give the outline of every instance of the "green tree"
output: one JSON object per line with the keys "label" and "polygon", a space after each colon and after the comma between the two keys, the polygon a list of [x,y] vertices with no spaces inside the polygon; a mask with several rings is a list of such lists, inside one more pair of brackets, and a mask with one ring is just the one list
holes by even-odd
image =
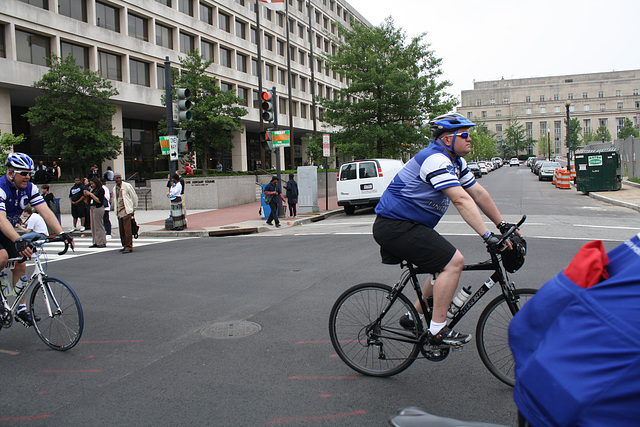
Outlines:
{"label": "green tree", "polygon": [[487,126],[478,122],[475,127],[471,128],[470,132],[472,140],[471,143],[471,151],[468,157],[475,160],[488,159],[496,156],[496,147],[495,134],[488,130]]}
{"label": "green tree", "polygon": [[22,143],[25,139],[23,135],[15,136],[10,133],[3,133],[0,137],[0,175],[4,175],[6,172],[6,168],[5,163],[7,159],[9,153],[14,151],[14,146]]}
{"label": "green tree", "polygon": [[587,145],[590,142],[598,141],[601,140],[601,134],[599,137],[597,133],[596,133],[590,128],[587,129],[587,130],[582,136],[583,145]]}
{"label": "green tree", "polygon": [[399,158],[407,147],[418,146],[423,147],[429,129],[423,125],[429,118],[450,111],[458,101],[444,91],[451,83],[441,79],[441,59],[435,57],[428,44],[421,42],[425,34],[412,38],[407,44],[405,32],[394,27],[393,20],[389,17],[378,27],[369,27],[352,20],[350,30],[338,23],[340,37],[333,39],[338,46],[337,53],[326,57],[326,66],[344,77],[350,84],[336,93],[330,98],[317,98],[323,110],[323,121],[339,130],[332,134],[332,142],[340,153],[360,158],[373,156]]}
{"label": "green tree", "polygon": [[514,152],[516,157],[517,157],[520,150],[524,150],[526,147],[525,130],[523,125],[515,117],[511,117],[509,121],[509,125],[504,134],[504,139],[506,143],[507,150]]}
{"label": "green tree", "polygon": [[612,138],[607,126],[603,123],[595,132],[595,137],[594,141],[611,142]]}
{"label": "green tree", "polygon": [[575,118],[570,119],[569,126],[570,143],[571,151],[575,151],[583,146],[583,140],[581,137],[581,125],[579,119]]}
{"label": "green tree", "polygon": [[108,80],[101,78],[98,73],[83,68],[76,64],[75,59],[70,55],[63,59],[53,54],[48,61],[50,69],[41,79],[32,85],[42,91],[42,95],[36,98],[35,106],[31,107],[25,115],[32,126],[42,126],[40,135],[44,143],[44,154],[60,156],[64,161],[83,170],[89,165],[117,157],[121,153],[122,139],[112,133],[113,129],[111,122],[117,108],[108,100],[119,93]]}
{"label": "green tree", "polygon": [[[235,90],[224,91],[218,86],[216,78],[207,74],[206,70],[214,60],[204,60],[196,49],[180,59],[182,68],[180,73],[172,73],[174,87],[188,88],[192,94],[191,100],[193,104],[192,110],[193,120],[179,124],[180,128],[192,131],[190,145],[198,155],[204,175],[209,168],[208,162],[209,156],[215,152],[225,152],[233,149],[233,132],[242,132],[242,117],[247,114],[247,109],[237,104],[243,101],[236,96]],[[160,134],[166,134],[166,121],[162,120],[159,124]]]}
{"label": "green tree", "polygon": [[632,122],[629,118],[625,118],[623,125],[620,130],[618,134],[618,139],[625,139],[631,136],[636,137],[640,137],[640,130],[634,126]]}
{"label": "green tree", "polygon": [[541,137],[538,143],[538,154],[546,158],[550,158],[555,145],[551,136],[551,132],[547,132],[545,135],[541,135]]}

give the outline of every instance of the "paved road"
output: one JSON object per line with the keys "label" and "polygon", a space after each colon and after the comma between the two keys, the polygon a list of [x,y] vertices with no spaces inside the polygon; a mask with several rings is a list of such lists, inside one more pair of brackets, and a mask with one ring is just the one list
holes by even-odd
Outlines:
{"label": "paved road", "polygon": [[[512,390],[495,380],[479,361],[473,342],[440,363],[419,360],[405,372],[388,380],[358,376],[338,359],[328,340],[328,313],[336,297],[350,285],[366,281],[395,282],[400,269],[379,264],[378,249],[367,231],[373,216],[365,211],[351,217],[343,216],[286,230],[250,236],[173,240],[167,243],[140,245],[130,257],[111,251],[60,260],[49,265],[49,274],[64,278],[76,289],[85,311],[85,332],[80,343],[66,354],[48,350],[32,330],[16,326],[0,332],[0,360],[5,396],[0,405],[0,425],[204,425],[227,426],[281,425],[344,426],[382,426],[397,409],[411,405],[454,418],[515,425],[515,407],[511,398]],[[634,212],[582,198],[574,203],[553,203],[553,193],[529,184],[530,174],[504,168],[483,178],[481,182],[495,193],[508,216],[530,215],[525,234],[530,230],[528,263],[512,278],[522,287],[538,287],[563,268],[586,239],[603,231],[596,225],[628,229],[608,229],[607,234],[618,233],[604,244],[611,248],[639,230],[632,230]],[[442,225],[470,262],[486,256],[480,240],[450,212]],[[458,329],[473,332],[483,301],[460,324]],[[475,287],[486,278],[480,273],[464,277],[462,281]]]}

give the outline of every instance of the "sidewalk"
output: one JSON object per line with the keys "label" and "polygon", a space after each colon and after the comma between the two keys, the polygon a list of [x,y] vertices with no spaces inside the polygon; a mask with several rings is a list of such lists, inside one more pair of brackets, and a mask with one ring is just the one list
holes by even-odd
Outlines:
{"label": "sidewalk", "polygon": [[[259,216],[260,201],[247,204],[214,210],[187,210],[188,227],[184,231],[164,230],[165,220],[169,215],[169,210],[137,210],[135,216],[140,228],[140,235],[150,237],[193,237],[224,236],[250,234],[275,230],[275,226],[270,226]],[[623,181],[622,189],[617,191],[593,192],[589,193],[589,197],[608,203],[629,208],[640,212],[640,185],[627,181]],[[330,196],[328,202],[328,210],[325,198],[319,198],[319,211],[305,214],[298,213],[297,218],[281,218],[281,224],[284,228],[317,221],[345,211],[337,205],[337,196]],[[72,224],[71,216],[63,213],[62,218],[63,229],[68,230]],[[115,236],[118,225],[116,215],[111,212],[110,216]]]}

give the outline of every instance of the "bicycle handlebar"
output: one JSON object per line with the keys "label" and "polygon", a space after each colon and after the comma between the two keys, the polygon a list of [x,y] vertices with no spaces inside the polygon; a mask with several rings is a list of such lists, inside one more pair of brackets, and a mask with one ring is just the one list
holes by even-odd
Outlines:
{"label": "bicycle handlebar", "polygon": [[526,221],[527,216],[523,215],[520,221],[515,225],[511,227],[508,231],[503,234],[499,242],[500,246],[504,244],[509,237],[518,229],[519,229],[522,224]]}
{"label": "bicycle handlebar", "polygon": [[[64,242],[64,249],[60,252],[58,252],[58,255],[62,255],[66,254],[69,248],[70,243],[73,239],[66,233],[62,233],[58,235],[53,235],[47,236],[43,234],[31,232],[26,234],[21,237],[26,238],[27,244],[30,249],[35,252],[36,249],[46,243],[55,242]],[[27,257],[23,256],[20,260],[16,261],[20,263],[27,261]],[[44,242],[38,245],[33,242],[35,242],[42,239],[44,236]]]}

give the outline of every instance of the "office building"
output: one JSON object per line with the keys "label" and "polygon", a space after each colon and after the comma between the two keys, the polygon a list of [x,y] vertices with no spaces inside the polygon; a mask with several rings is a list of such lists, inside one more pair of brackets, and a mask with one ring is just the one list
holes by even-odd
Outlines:
{"label": "office building", "polygon": [[[583,135],[589,131],[595,132],[601,125],[605,124],[614,140],[627,117],[637,126],[640,125],[640,70],[628,70],[596,73],[516,79],[503,79],[492,81],[474,82],[474,89],[462,91],[461,102],[458,112],[472,120],[486,124],[489,130],[495,133],[499,142],[503,140],[504,132],[509,126],[510,118],[515,118],[524,126],[526,138],[546,143],[549,133],[552,141],[551,153],[557,155],[566,155],[566,106],[568,102],[570,118],[579,118]],[[528,154],[537,155],[547,152],[544,148],[535,143],[528,147]]]}
{"label": "office building", "polygon": [[[345,79],[325,67],[321,55],[335,53],[336,47],[329,37],[338,35],[334,20],[348,27],[351,17],[368,24],[347,2],[332,0],[288,0],[292,104],[288,100],[287,50],[284,13],[257,6],[254,0],[1,0],[0,5],[0,131],[26,135],[27,141],[18,147],[38,160],[59,161],[65,173],[65,160],[43,155],[43,141],[23,116],[39,93],[31,86],[48,71],[45,58],[54,53],[59,56],[73,55],[79,65],[97,72],[111,81],[120,94],[111,99],[118,109],[112,121],[114,133],[124,138],[123,153],[117,160],[104,162],[129,175],[136,171],[148,178],[156,171],[168,170],[167,158],[161,155],[158,140],[157,122],[166,115],[161,100],[164,90],[164,61],[168,57],[172,67],[179,68],[180,58],[197,48],[203,57],[214,61],[207,71],[218,79],[222,90],[234,90],[249,113],[243,117],[243,132],[234,133],[233,148],[229,153],[209,153],[211,168],[220,160],[226,169],[242,171],[268,168],[275,164],[275,155],[261,151],[258,93],[258,67],[262,66],[262,88],[275,86],[279,96],[278,117],[280,127],[293,133],[292,147],[280,150],[283,169],[295,168],[306,161],[305,134],[314,130],[322,131],[322,124],[314,121],[312,94],[329,97],[346,84]],[[258,63],[257,37],[261,40],[262,64]],[[260,35],[256,23],[256,8],[260,13]],[[311,20],[307,9],[311,2]]]}

